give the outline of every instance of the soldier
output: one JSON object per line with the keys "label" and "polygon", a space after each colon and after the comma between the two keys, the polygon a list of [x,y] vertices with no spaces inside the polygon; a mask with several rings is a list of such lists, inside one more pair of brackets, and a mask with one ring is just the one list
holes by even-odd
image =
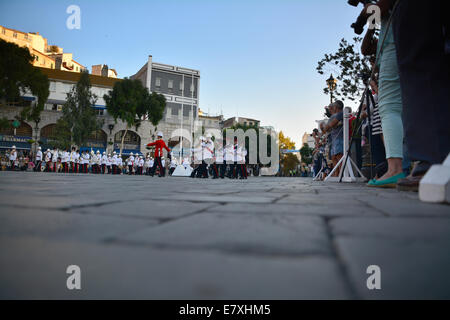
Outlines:
{"label": "soldier", "polygon": [[105,174],[106,170],[107,160],[107,156],[105,150],[102,154],[101,161],[101,170],[102,174]]}
{"label": "soldier", "polygon": [[128,174],[131,175],[133,174],[133,168],[135,160],[134,155],[133,157],[133,152],[131,152],[130,155],[127,160],[128,170],[129,171]]}
{"label": "soldier", "polygon": [[41,149],[41,148],[39,145],[36,155],[36,163],[34,169],[35,172],[39,171],[40,173],[41,169],[41,165],[43,156]]}
{"label": "soldier", "polygon": [[151,171],[151,176],[154,176],[157,167],[159,167],[160,173],[159,172],[159,177],[164,177],[165,175],[165,169],[162,163],[163,151],[163,149],[166,149],[168,153],[169,152],[171,151],[167,146],[165,142],[162,140],[163,136],[163,132],[158,132],[157,135],[157,139],[155,142],[147,144],[147,147],[155,146],[155,161]]}
{"label": "soldier", "polygon": [[57,170],[57,163],[59,154],[58,149],[54,149],[52,155],[52,162],[53,170],[51,171],[56,172]]}
{"label": "soldier", "polygon": [[[206,139],[204,149],[204,160],[207,165],[212,169],[213,179],[218,179],[218,171],[214,158],[215,153],[214,152],[214,143],[212,140],[212,136],[209,132],[206,137]],[[207,168],[206,171],[208,173]]]}
{"label": "soldier", "polygon": [[113,176],[114,175],[117,174],[117,155],[115,151],[114,150],[113,155],[111,159],[112,171]]}
{"label": "soldier", "polygon": [[69,154],[67,150],[63,150],[61,153],[61,158],[62,172],[67,173],[68,173],[68,168]]}
{"label": "soldier", "polygon": [[138,174],[141,175],[143,174],[144,161],[143,156],[139,156],[138,165],[137,163],[138,169]]}
{"label": "soldier", "polygon": [[191,177],[193,178],[197,178],[202,176],[203,155],[203,151],[204,137],[200,136],[195,148],[193,150],[194,164],[194,168],[192,172],[191,173]]}
{"label": "soldier", "polygon": [[46,153],[45,151],[45,157],[44,161],[46,162],[46,166],[45,170],[46,172],[50,172],[51,157],[51,153],[50,149],[47,149]]}
{"label": "soldier", "polygon": [[111,154],[108,154],[106,162],[107,173],[110,174],[112,174],[112,159]]}
{"label": "soldier", "polygon": [[171,177],[172,175],[175,170],[177,166],[177,161],[175,157],[172,157],[172,159],[170,163],[169,174]]}
{"label": "soldier", "polygon": [[74,173],[76,172],[75,167],[76,151],[75,147],[72,147],[71,150],[69,158],[71,170],[73,174]]}
{"label": "soldier", "polygon": [[123,161],[122,156],[120,153],[117,157],[117,174],[121,175],[123,170]]}
{"label": "soldier", "polygon": [[225,162],[226,162],[225,166],[228,167],[228,178],[234,178],[235,169],[234,160],[234,147],[230,139],[227,139],[227,143],[225,147],[224,153],[225,157]]}
{"label": "soldier", "polygon": [[9,155],[10,164],[11,166],[11,170],[14,171],[15,169],[16,164],[17,160],[17,155],[16,146],[12,146],[12,149]]}
{"label": "soldier", "polygon": [[186,156],[183,160],[182,164],[186,170],[190,165],[189,158],[187,157]]}
{"label": "soldier", "polygon": [[224,179],[226,170],[226,165],[224,162],[224,153],[223,142],[222,138],[218,138],[216,141],[217,143],[217,147],[215,151],[215,163],[218,168],[219,173],[219,177],[222,179]]}
{"label": "soldier", "polygon": [[151,166],[150,163],[150,158],[149,154],[147,154],[144,165],[145,171],[145,175],[149,175],[150,173]]}
{"label": "soldier", "polygon": [[79,149],[78,151],[77,149],[74,155],[74,160],[75,158],[74,163],[75,173],[79,173],[80,171],[80,157],[81,157]]}

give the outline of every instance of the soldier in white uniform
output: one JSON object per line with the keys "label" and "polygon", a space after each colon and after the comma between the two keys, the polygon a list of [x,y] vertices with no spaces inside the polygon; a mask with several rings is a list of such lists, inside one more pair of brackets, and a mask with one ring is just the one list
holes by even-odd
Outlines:
{"label": "soldier in white uniform", "polygon": [[188,157],[185,157],[183,160],[182,164],[186,170],[190,165],[190,163]]}
{"label": "soldier in white uniform", "polygon": [[59,155],[58,149],[54,149],[52,154],[52,158],[53,172],[56,172],[57,170],[57,162]]}
{"label": "soldier in white uniform", "polygon": [[44,159],[46,163],[46,167],[45,170],[46,172],[50,172],[50,166],[52,157],[50,149],[47,149],[46,153],[45,151],[45,157]]}
{"label": "soldier in white uniform", "polygon": [[68,173],[68,168],[69,154],[67,150],[62,150],[61,155],[61,160],[62,172],[67,173]]}
{"label": "soldier in white uniform", "polygon": [[234,176],[235,169],[234,162],[234,147],[230,139],[227,139],[227,143],[225,147],[224,154],[226,166],[228,169],[228,178],[233,178]]}
{"label": "soldier in white uniform", "polygon": [[75,173],[79,173],[80,171],[80,158],[81,156],[79,151],[78,149],[75,153],[74,157],[75,159],[75,164],[74,162],[75,168]]}
{"label": "soldier in white uniform", "polygon": [[122,156],[120,153],[117,157],[117,172],[118,170],[117,174],[119,174],[119,175],[123,173],[123,161]]}
{"label": "soldier in white uniform", "polygon": [[134,152],[131,152],[129,157],[128,158],[126,162],[127,162],[128,170],[128,174],[131,175],[133,174],[133,168],[135,160],[133,153]]}
{"label": "soldier in white uniform", "polygon": [[143,156],[139,156],[138,165],[137,163],[138,169],[138,174],[141,175],[143,174],[144,161]]}
{"label": "soldier in white uniform", "polygon": [[[219,176],[217,167],[214,160],[214,154],[215,156],[214,149],[214,143],[211,138],[212,138],[212,135],[208,133],[206,137],[206,139],[203,151],[204,155],[203,157],[206,164],[212,169],[213,179],[218,179]],[[208,171],[206,167],[205,169],[208,174]]]}
{"label": "soldier in white uniform", "polygon": [[117,155],[115,151],[114,150],[113,155],[111,160],[112,168],[112,174],[118,174],[117,163]]}
{"label": "soldier in white uniform", "polygon": [[34,171],[36,172],[39,171],[39,172],[41,171],[41,167],[43,156],[41,149],[41,148],[39,145],[36,155]]}
{"label": "soldier in white uniform", "polygon": [[12,146],[12,149],[9,155],[10,164],[11,166],[11,170],[14,171],[17,163],[17,155],[16,146]]}
{"label": "soldier in white uniform", "polygon": [[175,170],[178,164],[176,158],[172,156],[172,159],[170,163],[169,174],[171,176]]}
{"label": "soldier in white uniform", "polygon": [[105,174],[106,170],[107,161],[107,157],[106,152],[103,152],[101,159],[101,170],[102,174]]}
{"label": "soldier in white uniform", "polygon": [[108,154],[106,162],[107,173],[110,174],[112,173],[112,159],[111,154]]}
{"label": "soldier in white uniform", "polygon": [[215,150],[215,163],[218,168],[219,173],[219,177],[224,180],[226,169],[226,165],[224,161],[224,153],[223,142],[222,138],[217,138],[216,142],[217,146]]}

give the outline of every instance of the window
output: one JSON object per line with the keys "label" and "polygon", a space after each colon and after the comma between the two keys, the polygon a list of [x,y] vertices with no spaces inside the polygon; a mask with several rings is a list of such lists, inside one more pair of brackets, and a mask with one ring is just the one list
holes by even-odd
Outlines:
{"label": "window", "polygon": [[182,91],[184,90],[184,84],[181,80],[180,85],[179,87],[181,92]]}
{"label": "window", "polygon": [[15,31],[13,34],[14,39],[15,38],[17,38],[17,33]]}
{"label": "window", "polygon": [[25,40],[28,40],[28,34],[25,34],[24,37]]}
{"label": "window", "polygon": [[155,82],[155,86],[159,88],[161,85],[161,78],[156,78]]}
{"label": "window", "polygon": [[2,28],[2,34],[6,34],[6,32],[5,28]]}
{"label": "window", "polygon": [[168,87],[169,89],[173,89],[173,80],[169,80],[168,83]]}
{"label": "window", "polygon": [[39,56],[35,56],[36,61],[39,61]]}

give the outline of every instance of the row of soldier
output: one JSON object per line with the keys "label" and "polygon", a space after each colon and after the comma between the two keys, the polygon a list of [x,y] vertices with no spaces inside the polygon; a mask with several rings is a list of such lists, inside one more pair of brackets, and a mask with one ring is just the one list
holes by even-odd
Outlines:
{"label": "row of soldier", "polygon": [[[74,148],[70,150],[47,149],[44,153],[39,146],[35,160],[35,171],[74,173],[113,174],[127,174],[148,175],[152,176],[157,173],[160,177],[165,176],[166,164],[163,154],[163,149],[167,150],[169,161],[169,175],[173,173],[178,165],[178,161],[172,156],[172,150],[164,143],[162,132],[158,132],[156,141],[148,144],[147,148],[155,147],[155,158],[132,153],[125,159],[114,151],[112,154],[103,153],[85,150],[80,152]],[[233,143],[227,143],[224,147],[221,138],[216,139],[217,149],[211,135],[209,134],[205,137],[200,137],[195,148],[192,149],[195,167],[192,171],[191,177],[202,178],[208,178],[210,173],[216,179],[224,177],[246,179],[248,175],[245,160],[247,153],[245,147],[239,146],[236,137]],[[185,169],[191,166],[189,159],[185,157],[180,163]]]}

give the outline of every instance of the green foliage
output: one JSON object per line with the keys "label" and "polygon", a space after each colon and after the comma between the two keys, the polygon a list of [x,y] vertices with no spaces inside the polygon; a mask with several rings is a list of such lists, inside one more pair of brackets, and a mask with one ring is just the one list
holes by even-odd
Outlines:
{"label": "green foliage", "polygon": [[144,119],[150,120],[152,124],[156,126],[162,118],[166,105],[166,100],[163,95],[154,92],[150,94],[147,88],[145,88],[139,80],[125,79],[115,83],[113,89],[108,94],[104,95],[104,98],[108,112],[116,121],[119,119],[126,123],[128,128],[139,126],[140,122]]}
{"label": "green foliage", "polygon": [[299,164],[300,162],[296,156],[293,154],[292,153],[284,155],[280,162],[282,169],[282,171],[286,174],[288,174],[290,170],[295,170]]}
{"label": "green foliage", "polygon": [[20,115],[21,120],[29,120],[38,123],[40,120],[40,114],[43,109],[49,94],[49,82],[47,76],[43,74],[39,69],[32,66],[33,56],[29,53],[28,49],[20,47],[12,43],[0,39],[0,105],[17,104],[20,100],[21,92],[30,91],[33,95],[37,97],[37,103],[23,109]]}
{"label": "green foliage", "polygon": [[56,134],[54,138],[56,145],[62,148],[68,148],[73,144],[81,147],[87,140],[91,133],[101,128],[102,124],[97,118],[94,108],[97,98],[91,91],[91,86],[88,72],[82,72],[80,79],[77,83],[67,95],[66,102],[62,109],[63,116],[57,121],[57,125],[55,129]]}
{"label": "green foliage", "polygon": [[11,128],[12,126],[11,122],[5,117],[1,117],[3,118],[0,118],[0,130],[7,129]]}
{"label": "green foliage", "polygon": [[[368,58],[363,56],[360,52],[360,49],[362,38],[358,37],[353,37],[353,43],[349,43],[346,39],[341,39],[337,52],[329,54],[325,54],[323,59],[320,60],[316,69],[318,73],[322,75],[331,73],[336,76],[337,82],[336,90],[332,91],[334,96],[340,99],[349,99],[353,101],[359,98],[362,94],[364,87],[364,85],[361,79],[358,75],[362,73],[370,73],[370,66]],[[325,87],[323,90],[325,94],[329,95],[329,88]]]}
{"label": "green foliage", "polygon": [[308,165],[312,163],[312,154],[314,150],[312,147],[311,149],[307,143],[304,143],[303,147],[300,150],[301,159],[304,164]]}

